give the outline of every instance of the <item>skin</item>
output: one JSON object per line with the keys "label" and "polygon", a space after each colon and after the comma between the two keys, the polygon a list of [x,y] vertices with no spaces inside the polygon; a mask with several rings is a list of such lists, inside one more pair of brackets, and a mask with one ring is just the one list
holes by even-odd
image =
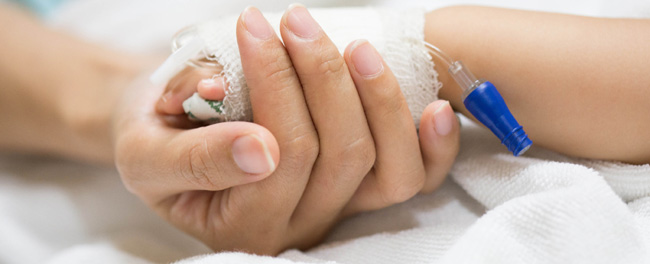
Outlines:
{"label": "skin", "polygon": [[[514,115],[524,128],[536,145],[577,157],[612,160],[641,164],[650,162],[650,106],[647,102],[650,97],[648,86],[650,82],[650,50],[647,45],[650,41],[650,19],[626,19],[594,18],[559,14],[480,7],[459,6],[440,9],[428,13],[426,18],[425,39],[437,46],[455,59],[462,60],[477,77],[488,79],[498,88]],[[445,71],[440,70],[442,82],[447,86],[441,90],[440,97],[449,100],[455,109],[469,116],[461,101],[461,91]]]}
{"label": "skin", "polygon": [[[288,248],[308,248],[319,242],[337,221],[354,213],[382,208],[408,199],[418,193],[432,191],[442,182],[458,151],[459,127],[451,108],[445,101],[433,102],[424,113],[419,138],[394,76],[371,45],[364,41],[354,42],[342,56],[315,22],[313,35],[305,36],[294,33],[296,24],[303,26],[310,17],[304,7],[295,6],[285,15],[281,29],[283,45],[265,20],[250,18],[261,13],[254,8],[245,10],[237,25],[237,34],[245,75],[250,88],[255,122],[230,122],[201,127],[196,127],[174,116],[186,91],[177,88],[189,84],[195,89],[202,73],[180,74],[165,87],[152,87],[146,79],[146,67],[160,63],[154,60],[129,56],[99,48],[42,27],[30,17],[14,9],[2,8],[0,16],[20,27],[2,27],[2,39],[18,40],[8,44],[11,49],[24,52],[0,63],[3,79],[0,110],[1,121],[15,125],[0,127],[0,148],[7,150],[42,153],[106,163],[114,162],[126,187],[169,222],[201,240],[216,251],[235,250],[274,255]],[[270,166],[253,173],[244,171],[236,159],[235,152],[255,153],[266,152]],[[353,61],[365,61],[364,56],[372,56],[382,70],[370,75],[359,74]],[[55,64],[64,59],[75,71],[59,76]],[[45,53],[31,55],[32,50],[38,50],[41,37],[52,40]],[[301,24],[289,17],[297,10],[302,11]],[[443,134],[435,131],[441,121],[447,124]],[[34,68],[41,72],[41,78],[30,78]],[[246,144],[235,146],[240,138],[250,137]],[[19,57],[41,62],[37,64],[24,63]],[[143,65],[133,66],[132,61],[144,61]],[[258,36],[262,31],[272,32],[262,37]]]}
{"label": "skin", "polygon": [[[0,7],[0,35],[3,40],[2,57],[0,61],[0,123],[9,125],[0,125],[0,149],[4,150],[56,155],[88,161],[107,164],[111,163],[114,155],[111,139],[111,121],[112,113],[122,91],[139,73],[147,64],[153,63],[151,59],[136,57],[106,49],[92,44],[82,42],[75,38],[46,28],[29,14],[3,3]],[[93,111],[78,111],[78,109],[93,109]],[[65,67],[60,66],[64,62]]]}
{"label": "skin", "polygon": [[[268,24],[251,26],[246,18],[254,9],[246,10],[238,22],[237,34],[244,72],[249,87],[255,122],[267,128],[277,139],[281,156],[277,170],[271,176],[257,184],[232,187],[225,192],[204,194],[237,204],[221,206],[222,222],[215,224],[216,233],[206,233],[204,229],[186,231],[201,237],[217,250],[243,248],[258,253],[274,254],[288,245],[294,247],[307,247],[319,241],[329,228],[341,218],[354,213],[381,208],[406,200],[420,191],[431,191],[440,184],[458,149],[458,123],[452,122],[453,133],[441,137],[431,132],[425,146],[430,159],[423,161],[415,128],[396,80],[386,65],[381,61],[384,70],[372,76],[362,76],[346,65],[352,65],[352,50],[363,46],[376,54],[370,43],[361,41],[353,43],[342,56],[321,29],[307,37],[296,35],[291,29],[291,12],[297,9],[305,11],[304,7],[297,6],[285,14],[280,30],[284,43],[284,47]],[[157,109],[165,114],[176,114],[178,99],[167,99],[159,101]],[[171,81],[181,86],[170,85],[166,93],[189,95],[184,87],[192,88],[196,81],[181,82]],[[241,216],[242,212],[256,211],[261,215],[279,215],[273,222],[267,217],[259,219]],[[197,76],[211,76],[211,73],[185,73],[176,78],[197,80]],[[398,140],[391,139],[393,134],[411,135]],[[263,31],[264,37],[256,37],[249,31]],[[438,101],[429,111],[446,106]],[[439,166],[425,174],[425,162],[427,167]],[[450,107],[442,113],[453,117]],[[212,240],[213,237],[229,237],[227,240]],[[173,223],[179,223],[172,215],[167,217]],[[178,202],[171,200],[169,206],[177,206]],[[423,126],[433,127],[432,123],[423,122]],[[342,111],[331,112],[332,106]],[[396,154],[402,158],[396,159],[390,154]],[[434,145],[446,141],[451,143]],[[392,104],[392,107],[378,107]],[[254,240],[262,243],[250,243]]]}
{"label": "skin", "polygon": [[[382,62],[383,68],[378,74],[363,76],[354,64],[354,53],[373,47],[364,41],[352,43],[343,55],[337,54],[323,31],[305,37],[292,32],[286,14],[280,29],[284,47],[275,33],[259,39],[250,32],[264,30],[268,23],[240,18],[236,29],[246,78],[250,86],[255,123],[232,122],[190,129],[187,123],[169,118],[204,76],[190,70],[165,87],[153,87],[143,78],[137,78],[154,60],[112,52],[44,28],[28,16],[11,8],[0,8],[0,21],[0,35],[7,45],[0,63],[0,122],[13,125],[0,127],[0,149],[44,153],[98,162],[115,163],[126,187],[167,220],[217,250],[238,250],[271,255],[290,247],[307,248],[318,242],[339,219],[357,212],[381,208],[407,199],[418,192],[434,190],[444,178],[458,150],[458,123],[452,123],[446,135],[436,121],[456,120],[447,102],[437,100],[424,110],[419,139],[390,69]],[[650,161],[649,111],[648,68],[647,31],[650,27],[647,20],[589,18],[536,12],[474,7],[454,7],[429,12],[425,30],[426,39],[447,52],[452,58],[461,59],[478,76],[489,79],[499,88],[510,108],[537,145],[571,155],[642,163]],[[264,173],[244,173],[233,158],[233,141],[250,134],[267,150],[274,166]],[[440,97],[449,99],[455,109],[464,112],[458,90],[444,73]],[[63,71],[54,66],[63,60],[70,68]],[[346,109],[338,114],[324,109]],[[258,11],[248,8],[243,15]]]}

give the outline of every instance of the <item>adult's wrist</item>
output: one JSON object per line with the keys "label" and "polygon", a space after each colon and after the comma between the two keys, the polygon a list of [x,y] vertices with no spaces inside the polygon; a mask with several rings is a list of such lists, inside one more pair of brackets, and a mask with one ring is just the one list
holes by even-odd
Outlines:
{"label": "adult's wrist", "polygon": [[131,81],[139,75],[144,67],[144,61],[125,54],[98,48],[96,50],[91,50],[78,62],[76,67],[80,67],[75,73],[67,77],[69,86],[60,88],[62,92],[58,100],[59,113],[64,124],[63,128],[68,131],[66,139],[70,145],[67,151],[74,157],[85,160],[104,163],[113,163],[113,149],[111,136],[113,115],[115,111],[116,105],[122,94]]}

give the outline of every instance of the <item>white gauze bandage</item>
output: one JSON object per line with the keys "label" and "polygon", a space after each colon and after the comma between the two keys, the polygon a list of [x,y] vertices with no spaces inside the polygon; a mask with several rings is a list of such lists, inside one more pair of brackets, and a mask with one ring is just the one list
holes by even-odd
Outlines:
{"label": "white gauze bandage", "polygon": [[[432,59],[424,44],[424,10],[401,11],[371,8],[309,9],[312,15],[342,53],[348,44],[357,39],[366,39],[375,46],[395,75],[404,95],[416,125],[418,125],[423,110],[428,104],[437,99],[437,94],[442,85],[438,80]],[[183,103],[184,110],[191,118],[210,122],[229,121],[252,121],[253,117],[248,88],[243,72],[236,39],[236,28],[237,16],[232,16],[199,24],[195,28],[197,36],[205,43],[204,51],[207,58],[214,61],[224,68],[220,74],[225,78],[228,84],[223,102],[207,101],[195,94]],[[274,28],[278,28],[282,14],[268,12],[265,16]]]}

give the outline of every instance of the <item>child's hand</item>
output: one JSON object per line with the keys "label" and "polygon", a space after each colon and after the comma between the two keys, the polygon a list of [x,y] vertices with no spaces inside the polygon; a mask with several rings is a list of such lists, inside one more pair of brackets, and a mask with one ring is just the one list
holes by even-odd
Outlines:
{"label": "child's hand", "polygon": [[227,84],[222,76],[218,75],[222,69],[219,65],[215,67],[208,67],[202,68],[188,67],[169,81],[165,91],[156,105],[157,112],[166,115],[178,115],[185,114],[181,103],[195,92],[198,92],[202,98],[210,100],[222,100],[225,96],[225,89],[227,89]]}
{"label": "child's hand", "polygon": [[[200,239],[215,250],[242,250],[263,254],[274,254],[291,247],[307,248],[320,241],[332,225],[345,216],[357,212],[381,208],[406,200],[421,191],[433,190],[439,185],[452,163],[458,148],[458,123],[447,102],[435,102],[426,109],[422,119],[419,142],[408,108],[393,74],[369,43],[360,40],[349,46],[343,57],[303,7],[294,7],[285,14],[281,28],[285,47],[259,12],[253,8],[245,10],[237,24],[237,34],[244,72],[249,88],[255,123],[227,122],[189,130],[180,130],[166,127],[158,117],[151,127],[133,125],[132,132],[117,138],[119,168],[126,185],[164,217],[180,228]],[[185,72],[186,81],[171,82],[166,99],[158,103],[157,110],[167,114],[182,114],[180,103],[192,93],[201,79],[209,78],[213,73]],[[179,88],[172,85],[186,85],[190,88]]]}

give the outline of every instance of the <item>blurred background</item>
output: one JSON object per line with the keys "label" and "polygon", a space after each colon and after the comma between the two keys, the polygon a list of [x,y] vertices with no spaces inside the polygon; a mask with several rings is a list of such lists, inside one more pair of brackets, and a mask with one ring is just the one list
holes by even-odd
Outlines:
{"label": "blurred background", "polygon": [[[172,35],[184,26],[208,19],[214,19],[224,15],[240,13],[247,5],[254,5],[265,12],[281,12],[296,0],[109,0],[35,0],[21,1],[11,0],[26,3],[39,13],[52,26],[62,28],[100,43],[135,52],[160,53],[169,53],[169,43]],[[469,1],[453,0],[304,0],[300,2],[308,7],[366,6],[383,6],[402,9],[418,7],[428,9],[434,9],[449,5],[468,4],[483,5],[597,16],[617,17],[621,16],[632,17],[648,17],[647,12],[650,1],[636,0],[613,1],[599,0],[576,0],[572,1],[556,0],[531,0],[527,1],[509,0],[473,0]]]}

